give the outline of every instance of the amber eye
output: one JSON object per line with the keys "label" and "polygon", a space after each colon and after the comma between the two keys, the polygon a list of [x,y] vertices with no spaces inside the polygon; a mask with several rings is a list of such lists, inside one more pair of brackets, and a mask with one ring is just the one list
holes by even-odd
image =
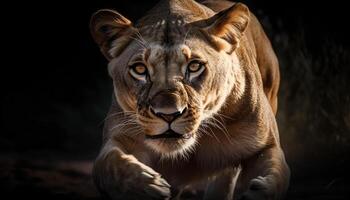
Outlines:
{"label": "amber eye", "polygon": [[140,75],[145,74],[147,70],[147,69],[144,65],[140,64],[136,64],[138,65],[133,66],[133,68],[132,68],[134,72]]}
{"label": "amber eye", "polygon": [[193,60],[195,61],[190,62],[188,66],[187,67],[188,73],[189,71],[190,79],[191,79],[198,76],[204,71],[205,67],[205,63],[197,60]]}
{"label": "amber eye", "polygon": [[190,65],[188,67],[189,72],[196,72],[200,70],[203,66],[202,67],[202,63],[196,62],[192,62],[194,63],[190,63]]}
{"label": "amber eye", "polygon": [[142,81],[146,81],[147,72],[147,68],[144,64],[140,63],[137,63],[131,66],[130,67],[130,73],[134,78]]}

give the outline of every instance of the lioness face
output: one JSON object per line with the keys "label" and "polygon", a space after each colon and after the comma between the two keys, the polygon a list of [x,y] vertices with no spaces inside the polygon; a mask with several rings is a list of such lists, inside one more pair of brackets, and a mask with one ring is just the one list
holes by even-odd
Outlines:
{"label": "lioness face", "polygon": [[[220,110],[223,106],[226,99],[233,89],[240,95],[240,90],[244,87],[240,81],[240,69],[238,60],[233,46],[211,30],[215,25],[217,16],[213,16],[208,22],[197,22],[190,24],[178,19],[167,21],[161,20],[147,26],[123,30],[123,34],[110,45],[108,52],[104,52],[110,59],[109,72],[114,82],[114,90],[117,101],[125,113],[133,113],[134,118],[145,136],[145,143],[153,150],[167,156],[171,156],[185,153],[193,147],[200,134],[202,123]],[[129,21],[118,14],[114,13],[112,20],[122,22],[127,28]],[[204,31],[203,24],[208,25],[209,22],[214,23],[211,28]],[[111,31],[117,32],[122,27],[120,24]],[[217,26],[224,24],[220,21]],[[105,46],[101,45],[102,51]],[[102,17],[106,18],[106,14]]]}

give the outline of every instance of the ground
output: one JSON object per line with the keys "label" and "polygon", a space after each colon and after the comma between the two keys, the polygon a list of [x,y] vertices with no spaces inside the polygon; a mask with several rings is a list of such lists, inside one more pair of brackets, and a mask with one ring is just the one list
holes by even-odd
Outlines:
{"label": "ground", "polygon": [[[92,160],[67,159],[39,159],[37,158],[8,155],[9,156],[1,156],[0,163],[0,180],[2,189],[7,199],[48,199],[53,200],[57,199],[72,200],[86,199],[91,200],[96,200],[101,199],[93,184],[91,176]],[[349,177],[348,175],[341,176],[341,172],[333,177],[323,172],[316,172],[320,170],[305,169],[311,172],[307,173],[303,176],[292,177],[291,184],[286,200],[342,200],[349,199],[350,184],[347,181]],[[193,195],[187,194],[187,199],[196,199]]]}

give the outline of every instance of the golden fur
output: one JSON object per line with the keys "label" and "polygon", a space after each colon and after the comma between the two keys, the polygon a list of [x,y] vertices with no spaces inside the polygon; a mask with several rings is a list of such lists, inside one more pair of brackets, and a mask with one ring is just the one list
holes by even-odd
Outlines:
{"label": "golden fur", "polygon": [[[100,10],[92,17],[90,26],[93,37],[100,47],[102,52],[109,61],[108,70],[113,80],[114,92],[113,101],[104,128],[104,144],[95,163],[94,172],[94,180],[101,193],[114,199],[167,199],[171,196],[180,198],[182,189],[195,188],[198,183],[207,183],[204,199],[280,199],[288,188],[289,172],[279,140],[279,135],[275,117],[277,110],[277,94],[279,86],[279,71],[278,62],[270,43],[257,19],[251,14],[246,6],[240,3],[235,4],[227,1],[205,1],[200,4],[191,0],[163,0],[135,25],[117,12],[110,10]],[[147,67],[147,74],[140,80],[135,80],[130,71],[135,64]],[[189,65],[194,61],[202,66],[200,73],[188,72]],[[178,134],[180,138],[154,138],[168,133],[169,129]],[[181,113],[177,118],[172,118],[169,113]],[[168,122],[168,116],[174,120]]]}

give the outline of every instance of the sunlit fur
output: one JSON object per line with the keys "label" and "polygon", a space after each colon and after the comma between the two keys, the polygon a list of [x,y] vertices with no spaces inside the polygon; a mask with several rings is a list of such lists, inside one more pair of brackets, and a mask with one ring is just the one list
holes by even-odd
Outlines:
{"label": "sunlit fur", "polygon": [[[288,186],[289,172],[279,140],[279,135],[275,117],[277,110],[277,95],[279,84],[279,75],[278,62],[269,41],[257,20],[243,4],[234,4],[224,1],[208,1],[201,4],[191,0],[163,0],[134,25],[127,19],[115,11],[104,10],[96,13],[91,21],[91,31],[95,40],[100,46],[101,50],[109,61],[108,71],[113,81],[114,93],[111,108],[105,121],[104,134],[104,145],[96,161],[94,169],[94,179],[99,190],[116,199],[122,194],[133,196],[171,194],[166,181],[174,188],[180,189],[200,181],[208,181],[208,188],[217,188],[207,192],[206,197],[215,199],[225,194],[227,199],[232,198],[235,187],[217,186],[215,180],[223,184],[221,179],[238,180],[239,186],[238,192],[245,195],[263,195],[262,199],[281,199]],[[186,106],[185,112],[173,121],[170,125],[163,119],[151,112],[151,102],[159,93],[166,93],[168,98],[157,103],[165,105],[168,101],[177,106]],[[130,75],[129,70],[131,65],[139,62],[147,66],[148,74],[146,81],[139,81]],[[205,70],[195,78],[188,77],[187,66],[193,60],[199,60],[205,64]],[[180,134],[189,134],[190,138],[172,138],[150,139],[146,136],[157,136],[168,130],[169,126],[174,131]],[[250,190],[251,183],[258,184],[267,190]],[[157,184],[165,187],[158,188]]]}

